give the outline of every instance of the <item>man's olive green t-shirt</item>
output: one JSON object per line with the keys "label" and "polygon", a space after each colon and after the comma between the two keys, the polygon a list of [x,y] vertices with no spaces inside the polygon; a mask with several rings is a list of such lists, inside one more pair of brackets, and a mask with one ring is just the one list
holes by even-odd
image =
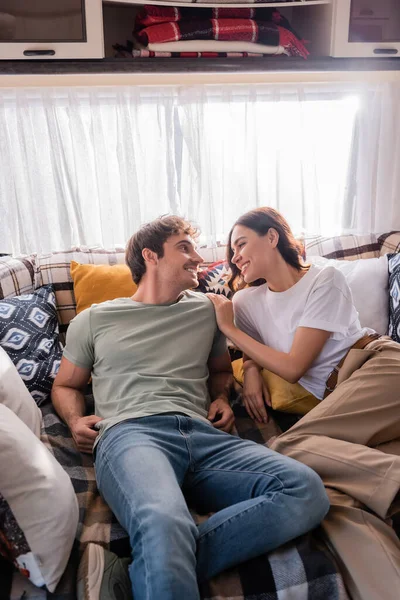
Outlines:
{"label": "man's olive green t-shirt", "polygon": [[136,302],[129,298],[121,298],[91,306],[75,317],[69,325],[64,356],[76,366],[91,369],[96,415],[105,419],[99,423],[100,435],[108,428],[123,420],[170,412],[180,412],[192,417],[206,420],[210,401],[207,384],[208,376],[207,360],[211,357],[221,355],[226,351],[226,340],[217,327],[214,308],[210,300],[203,294],[187,290],[176,303],[164,305],[153,305]]}

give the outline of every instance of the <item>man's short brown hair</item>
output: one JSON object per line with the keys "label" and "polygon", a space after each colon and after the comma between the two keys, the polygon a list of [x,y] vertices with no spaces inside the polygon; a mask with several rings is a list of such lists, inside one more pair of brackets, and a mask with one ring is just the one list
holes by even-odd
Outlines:
{"label": "man's short brown hair", "polygon": [[171,216],[164,216],[142,226],[130,239],[127,244],[125,257],[126,263],[132,274],[133,281],[138,285],[146,271],[146,266],[142,254],[143,249],[147,248],[156,253],[158,258],[162,258],[164,254],[164,250],[163,246],[167,239],[173,235],[182,234],[188,235],[195,239],[198,235],[198,230],[188,221],[178,216],[173,215]]}

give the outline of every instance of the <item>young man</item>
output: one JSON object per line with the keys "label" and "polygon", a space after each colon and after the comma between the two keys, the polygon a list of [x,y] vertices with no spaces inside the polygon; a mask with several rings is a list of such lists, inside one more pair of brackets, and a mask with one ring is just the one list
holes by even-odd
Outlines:
{"label": "young man", "polygon": [[[82,562],[78,586],[84,600],[109,600],[129,598],[131,589],[135,600],[200,600],[198,583],[234,565],[273,549],[318,525],[330,507],[321,480],[310,468],[264,447],[228,434],[235,418],[227,400],[232,379],[230,362],[225,339],[217,328],[214,308],[208,297],[190,290],[198,285],[197,272],[202,260],[195,247],[196,230],[180,217],[164,217],[142,227],[130,240],[127,247],[126,260],[138,289],[133,296],[94,305],[77,316],[70,324],[63,360],[53,388],[53,402],[57,411],[69,426],[79,450],[91,453],[94,444],[96,476],[100,492],[130,537],[133,560],[129,568],[130,583],[120,561],[94,544],[89,545]],[[96,415],[86,417],[82,390],[92,375]],[[196,526],[187,507],[185,495],[199,512],[214,513],[206,522]]]}

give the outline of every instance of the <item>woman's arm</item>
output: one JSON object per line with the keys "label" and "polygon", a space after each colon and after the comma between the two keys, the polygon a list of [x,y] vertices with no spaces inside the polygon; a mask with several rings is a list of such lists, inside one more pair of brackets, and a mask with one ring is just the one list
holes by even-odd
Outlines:
{"label": "woman's arm", "polygon": [[221,295],[208,294],[215,307],[218,325],[221,331],[252,360],[258,365],[271,371],[291,383],[296,383],[308,370],[321,351],[331,333],[328,331],[305,327],[300,327],[296,330],[291,349],[288,353],[277,351],[255,340],[234,325],[234,319],[232,302]]}
{"label": "woman's arm", "polygon": [[259,372],[262,368],[256,361],[252,359],[243,352],[243,358],[242,356],[243,364],[243,369],[245,373],[247,369],[249,369],[256,368]]}
{"label": "woman's arm", "polygon": [[268,414],[266,410],[266,405],[271,406],[271,399],[268,388],[263,379],[261,372],[260,367],[249,358],[247,361],[243,363],[243,385],[242,400],[247,412],[251,418],[261,423],[268,423]]}
{"label": "woman's arm", "polygon": [[260,366],[278,375],[290,383],[296,383],[308,370],[321,351],[331,333],[323,330],[301,327],[296,330],[291,349],[288,353],[281,352],[273,349],[255,340],[237,328],[233,324],[223,330],[224,334],[249,357]]}

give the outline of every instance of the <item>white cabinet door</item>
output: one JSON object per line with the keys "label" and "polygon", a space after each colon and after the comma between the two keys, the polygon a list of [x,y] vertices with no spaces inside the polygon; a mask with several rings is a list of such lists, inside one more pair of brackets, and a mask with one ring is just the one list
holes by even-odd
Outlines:
{"label": "white cabinet door", "polygon": [[0,59],[35,59],[52,58],[56,59],[75,58],[102,58],[104,54],[102,9],[102,0],[0,0]]}
{"label": "white cabinet door", "polygon": [[365,57],[400,56],[400,0],[336,0],[334,11],[334,28],[333,35],[332,56],[341,57]]}

